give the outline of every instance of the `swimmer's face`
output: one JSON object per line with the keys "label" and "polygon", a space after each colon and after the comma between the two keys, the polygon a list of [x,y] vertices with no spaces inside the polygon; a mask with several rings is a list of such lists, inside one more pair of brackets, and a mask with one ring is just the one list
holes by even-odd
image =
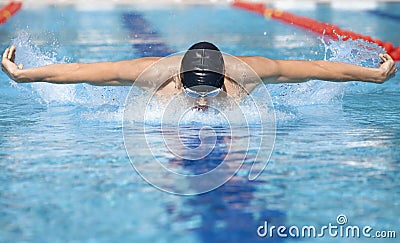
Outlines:
{"label": "swimmer's face", "polygon": [[184,92],[187,96],[191,98],[196,99],[196,105],[195,109],[205,111],[203,110],[207,110],[208,106],[207,103],[207,98],[214,97],[218,95],[222,90],[222,88],[218,88],[212,87],[212,89],[211,90],[209,86],[200,87],[199,85],[196,90],[189,88],[185,87],[183,88]]}

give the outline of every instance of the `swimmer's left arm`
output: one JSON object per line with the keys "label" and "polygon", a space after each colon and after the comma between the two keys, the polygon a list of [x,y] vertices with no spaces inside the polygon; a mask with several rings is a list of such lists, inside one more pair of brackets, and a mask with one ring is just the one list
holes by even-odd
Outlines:
{"label": "swimmer's left arm", "polygon": [[14,45],[4,51],[2,58],[2,70],[13,80],[19,83],[46,82],[57,84],[64,84],[87,83],[94,85],[104,86],[127,85],[131,85],[135,82],[137,78],[146,68],[160,59],[159,57],[147,57],[115,62],[80,63],[69,63],[53,64],[32,68],[24,69],[22,64],[18,65],[14,63],[16,49]]}
{"label": "swimmer's left arm", "polygon": [[315,79],[337,82],[356,81],[360,81],[378,83],[383,83],[394,75],[397,70],[393,60],[388,54],[381,54],[380,57],[383,62],[379,68],[369,68],[351,64],[318,60],[316,61],[298,61],[274,60],[263,57],[245,57],[241,59],[249,64],[266,83],[289,83],[302,82]]}

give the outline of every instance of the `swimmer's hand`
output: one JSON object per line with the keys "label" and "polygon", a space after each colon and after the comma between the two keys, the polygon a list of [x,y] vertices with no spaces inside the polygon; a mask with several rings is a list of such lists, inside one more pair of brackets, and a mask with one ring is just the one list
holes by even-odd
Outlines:
{"label": "swimmer's hand", "polygon": [[15,58],[15,54],[16,48],[15,46],[11,46],[5,50],[2,56],[2,70],[13,80],[17,82],[21,82],[18,77],[18,73],[23,69],[23,64],[16,65],[14,62]]}
{"label": "swimmer's hand", "polygon": [[383,83],[389,79],[394,76],[397,71],[397,68],[391,56],[387,54],[379,54],[379,58],[380,57],[382,61],[380,66],[378,70],[379,70],[379,74],[377,79],[376,79],[375,83]]}

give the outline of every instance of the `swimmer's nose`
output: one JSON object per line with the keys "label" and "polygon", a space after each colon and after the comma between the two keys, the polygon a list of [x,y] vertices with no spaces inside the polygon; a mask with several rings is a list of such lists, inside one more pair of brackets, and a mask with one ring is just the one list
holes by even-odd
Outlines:
{"label": "swimmer's nose", "polygon": [[204,98],[202,97],[198,99],[197,104],[199,106],[207,106],[207,100]]}
{"label": "swimmer's nose", "polygon": [[199,111],[204,111],[208,109],[207,100],[204,98],[202,97],[198,99],[197,102],[195,109],[197,109]]}

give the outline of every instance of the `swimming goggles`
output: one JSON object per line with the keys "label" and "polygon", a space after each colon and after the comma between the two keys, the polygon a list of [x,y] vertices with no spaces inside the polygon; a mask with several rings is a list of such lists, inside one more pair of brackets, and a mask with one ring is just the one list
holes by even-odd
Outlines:
{"label": "swimming goggles", "polygon": [[222,90],[222,88],[219,88],[209,92],[199,92],[192,90],[189,88],[184,88],[184,91],[186,95],[192,98],[198,99],[197,98],[213,97],[217,96]]}

